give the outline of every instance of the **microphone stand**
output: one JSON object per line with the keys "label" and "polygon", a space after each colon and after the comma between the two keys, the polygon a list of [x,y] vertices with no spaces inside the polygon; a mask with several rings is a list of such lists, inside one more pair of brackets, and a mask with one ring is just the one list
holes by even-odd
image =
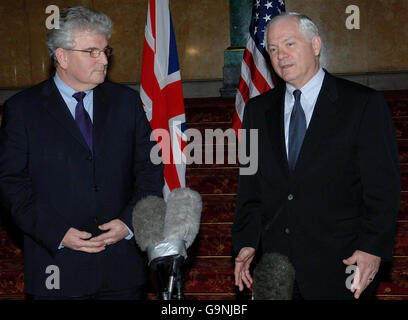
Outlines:
{"label": "microphone stand", "polygon": [[184,296],[182,291],[183,285],[183,274],[181,268],[180,269],[176,279],[177,291],[177,295],[176,300],[184,300]]}
{"label": "microphone stand", "polygon": [[173,298],[174,287],[177,291],[174,297],[178,300],[185,300],[182,292],[183,282],[183,277],[181,268],[187,256],[184,240],[164,240],[147,249],[150,267],[158,272],[160,297],[164,300],[172,300]]}
{"label": "microphone stand", "polygon": [[179,254],[172,257],[172,265],[170,270],[170,274],[168,286],[168,300],[172,300],[173,298],[173,291],[175,286],[177,290],[177,292],[175,295],[175,299],[178,300],[184,300],[184,296],[182,292],[183,282],[183,277],[181,267],[184,262],[185,258],[181,255]]}
{"label": "microphone stand", "polygon": [[169,270],[171,266],[171,262],[170,257],[161,257],[154,259],[151,263],[151,267],[157,274],[159,294],[159,298],[165,300],[170,300],[168,294],[169,288],[168,286]]}

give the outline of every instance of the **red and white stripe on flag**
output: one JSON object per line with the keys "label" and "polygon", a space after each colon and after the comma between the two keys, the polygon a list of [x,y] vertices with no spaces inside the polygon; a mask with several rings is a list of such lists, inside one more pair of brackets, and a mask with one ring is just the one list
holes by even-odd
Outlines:
{"label": "red and white stripe on flag", "polygon": [[238,131],[242,126],[242,121],[245,105],[249,99],[265,92],[273,88],[270,65],[269,64],[269,57],[266,51],[264,39],[265,28],[268,22],[275,16],[285,11],[285,4],[284,0],[254,0],[253,5],[251,21],[249,28],[249,34],[241,66],[241,75],[236,96],[235,109],[232,126],[238,136]]}
{"label": "red and white stripe on flag", "polygon": [[242,125],[242,121],[245,105],[249,99],[265,92],[273,88],[273,84],[269,67],[266,62],[264,57],[255,45],[253,38],[249,37],[244,53],[243,60],[241,66],[241,73],[235,104],[235,111],[233,117],[233,128],[238,136],[238,129],[241,129]]}
{"label": "red and white stripe on flag", "polygon": [[[184,152],[186,144],[184,100],[174,32],[168,0],[149,0],[143,51],[140,93],[144,109],[153,131],[155,138],[161,149],[164,162],[164,170],[165,186],[163,191],[165,200],[169,192],[176,188],[185,187],[185,180],[186,160]],[[167,132],[168,139],[162,138],[163,129]]]}

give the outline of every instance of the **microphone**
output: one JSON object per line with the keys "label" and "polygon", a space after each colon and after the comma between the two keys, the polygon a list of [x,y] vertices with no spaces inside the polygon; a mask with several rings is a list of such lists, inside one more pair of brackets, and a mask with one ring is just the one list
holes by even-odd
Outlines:
{"label": "microphone", "polygon": [[[181,267],[187,257],[186,249],[190,247],[198,233],[202,208],[202,203],[200,194],[188,188],[179,188],[172,191],[167,198],[167,203],[161,198],[154,196],[149,196],[139,201],[136,205],[133,211],[133,227],[136,241],[142,251],[146,251],[148,258],[150,267],[158,272],[160,283],[163,289],[163,300],[171,299],[174,285],[176,281],[178,292],[178,298],[182,300],[182,278]],[[169,283],[167,289],[164,285],[164,278],[170,266],[170,272]]]}
{"label": "microphone", "polygon": [[132,223],[134,232],[134,236],[137,243],[142,251],[147,251],[148,248],[155,245],[163,240],[163,231],[165,218],[166,204],[162,198],[155,196],[147,196],[138,202],[133,209],[132,218]]}
{"label": "microphone", "polygon": [[168,242],[174,240],[179,241],[181,240],[185,242],[185,247],[189,248],[193,242],[199,230],[202,207],[202,202],[199,193],[188,188],[180,188],[172,190],[167,199],[167,203],[164,230],[163,229],[164,237]]}
{"label": "microphone", "polygon": [[252,295],[254,300],[291,300],[293,295],[293,290],[295,278],[295,272],[294,268],[287,257],[278,253],[272,252],[274,253],[264,253],[254,270],[254,278],[253,291]]}
{"label": "microphone", "polygon": [[162,253],[160,251],[157,253],[156,247],[161,245],[164,239],[163,232],[166,209],[166,204],[163,198],[155,196],[147,196],[139,201],[135,206],[132,215],[132,225],[133,227],[135,240],[141,250],[147,252],[148,262],[149,266],[155,271],[157,272],[158,284],[161,292],[163,292],[163,297],[166,298],[166,286],[168,274],[167,268],[170,263],[169,257],[161,257]]}
{"label": "microphone", "polygon": [[188,188],[179,188],[174,190],[167,196],[167,203],[164,230],[164,240],[168,245],[173,247],[174,251],[172,264],[169,281],[168,290],[168,298],[171,299],[175,281],[177,288],[177,299],[182,301],[182,276],[181,267],[187,257],[186,249],[190,247],[199,231],[200,220],[202,208],[202,202],[199,193]]}

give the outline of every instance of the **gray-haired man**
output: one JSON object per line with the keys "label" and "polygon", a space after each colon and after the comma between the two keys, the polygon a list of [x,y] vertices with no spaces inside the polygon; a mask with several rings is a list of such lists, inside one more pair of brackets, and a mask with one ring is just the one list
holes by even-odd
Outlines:
{"label": "gray-haired man", "polygon": [[[144,113],[138,93],[124,86],[105,81],[109,55],[113,52],[108,43],[112,30],[112,22],[106,15],[84,7],[74,7],[62,10],[60,16],[60,29],[50,30],[47,37],[48,48],[56,66],[56,73],[52,78],[18,94],[6,102],[4,117],[0,133],[0,194],[14,219],[24,233],[25,277],[25,291],[40,299],[140,299],[145,278],[145,264],[135,243],[132,231],[131,216],[135,203],[144,196],[151,195],[161,196],[163,184],[162,167],[151,163],[149,156],[153,144],[150,140],[151,129]],[[53,275],[49,271],[48,266],[53,266]]]}
{"label": "gray-haired man", "polygon": [[[399,204],[400,184],[397,147],[395,131],[387,104],[379,93],[366,87],[334,77],[320,67],[322,40],[314,23],[306,16],[294,13],[284,13],[270,21],[266,30],[267,48],[275,71],[286,83],[250,100],[245,108],[243,129],[259,129],[259,168],[257,174],[250,176],[240,176],[233,230],[233,244],[237,257],[235,261],[235,283],[242,291],[244,284],[249,287],[253,284],[249,269],[258,246],[267,252],[278,252],[289,257],[296,271],[295,297],[309,299],[348,299],[359,298],[362,293],[372,297],[381,259],[391,259]],[[355,265],[353,285],[347,286],[351,265]]]}

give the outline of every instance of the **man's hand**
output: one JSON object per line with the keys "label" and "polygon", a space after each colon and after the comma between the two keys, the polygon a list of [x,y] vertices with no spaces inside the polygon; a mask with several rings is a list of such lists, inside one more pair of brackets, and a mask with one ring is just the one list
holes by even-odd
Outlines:
{"label": "man's hand", "polygon": [[356,250],[351,257],[347,259],[343,259],[343,264],[349,265],[358,264],[355,273],[352,285],[350,289],[354,294],[354,296],[357,300],[361,294],[372,281],[377,273],[380,265],[381,259],[380,257],[358,250]]}
{"label": "man's hand", "polygon": [[114,244],[123,239],[130,234],[127,227],[125,223],[118,219],[114,219],[114,220],[99,226],[98,228],[105,231],[108,230],[108,231],[94,238],[90,239],[90,241],[97,242],[102,242],[106,245],[110,245]]}
{"label": "man's hand", "polygon": [[76,229],[71,227],[66,233],[62,241],[62,245],[73,250],[86,252],[89,253],[97,253],[102,251],[105,249],[105,245],[103,241],[92,241],[88,239],[92,236],[90,233]]}
{"label": "man's hand", "polygon": [[249,269],[251,263],[255,255],[255,249],[251,247],[245,247],[240,250],[238,255],[235,260],[235,268],[234,272],[235,278],[235,285],[238,286],[240,291],[244,290],[243,281],[247,287],[250,288],[253,282],[252,278],[250,274]]}

